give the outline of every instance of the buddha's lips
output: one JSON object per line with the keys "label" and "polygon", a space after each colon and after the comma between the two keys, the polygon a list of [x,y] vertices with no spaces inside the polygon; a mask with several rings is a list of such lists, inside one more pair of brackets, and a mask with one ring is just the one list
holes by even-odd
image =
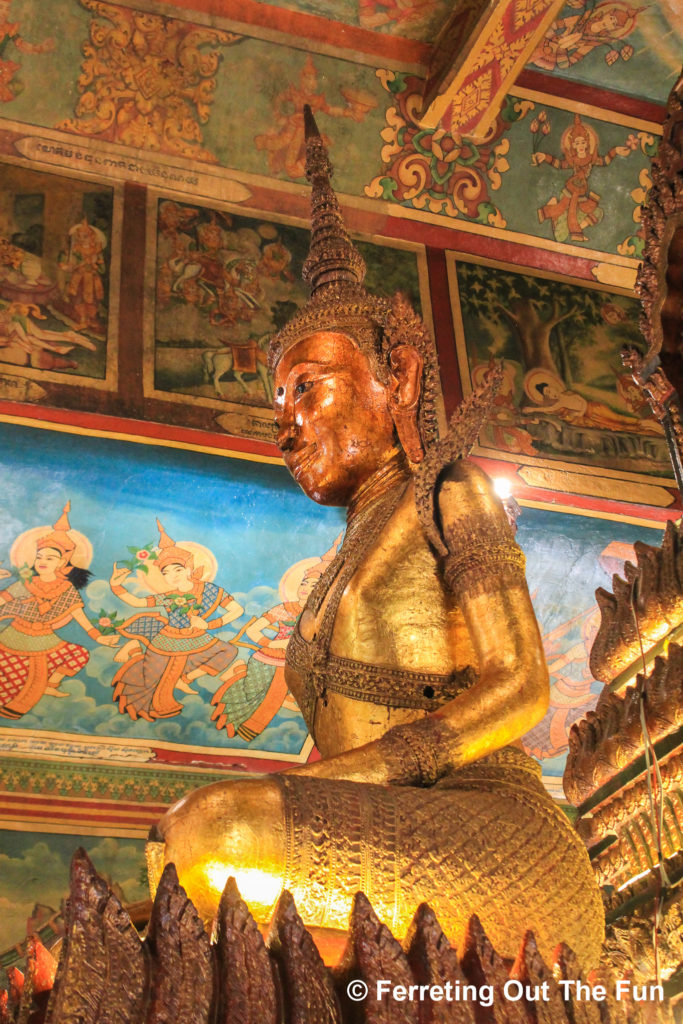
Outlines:
{"label": "buddha's lips", "polygon": [[313,442],[297,452],[288,453],[285,457],[285,462],[289,470],[295,479],[310,465],[317,452],[317,443]]}

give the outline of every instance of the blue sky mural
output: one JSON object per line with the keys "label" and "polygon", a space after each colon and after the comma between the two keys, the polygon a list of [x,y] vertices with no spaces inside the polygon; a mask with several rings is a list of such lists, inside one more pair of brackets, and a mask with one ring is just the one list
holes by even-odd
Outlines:
{"label": "blue sky mural", "polygon": [[[70,523],[92,544],[91,580],[81,591],[87,617],[101,629],[108,618],[117,623],[131,617],[131,609],[111,593],[109,579],[114,562],[139,567],[126,578],[126,590],[144,598],[151,593],[139,556],[157,550],[157,517],[176,544],[190,543],[210,563],[208,575],[243,607],[245,613],[216,634],[228,642],[248,623],[275,608],[288,608],[291,622],[296,616],[296,593],[303,573],[332,548],[344,527],[343,510],[318,507],[302,494],[282,467],[171,449],[29,429],[0,427],[0,445],[3,486],[0,500],[0,567],[18,573],[9,556],[16,539],[32,528],[55,522],[67,500],[71,501]],[[551,671],[552,698],[549,716],[527,736],[528,749],[544,762],[544,772],[561,775],[568,729],[594,702],[601,686],[592,680],[587,666],[588,652],[599,621],[594,600],[595,588],[610,585],[611,572],[620,571],[636,540],[659,544],[661,531],[618,522],[537,509],[523,509],[517,537],[527,556],[527,575]],[[121,668],[124,642],[114,648],[99,646],[72,620],[57,635],[88,650],[87,664],[59,687],[69,698],[46,694],[19,720],[0,719],[1,728],[159,741],[209,748],[263,751],[296,757],[307,739],[301,716],[287,698],[258,735],[220,728],[211,698],[221,682],[215,676],[201,675],[186,692],[174,692],[183,710],[172,717],[149,721],[122,713],[113,699],[112,681]],[[247,636],[246,646],[239,648],[239,658],[248,667],[250,684],[266,672]],[[273,615],[269,637],[286,635],[283,612]]]}

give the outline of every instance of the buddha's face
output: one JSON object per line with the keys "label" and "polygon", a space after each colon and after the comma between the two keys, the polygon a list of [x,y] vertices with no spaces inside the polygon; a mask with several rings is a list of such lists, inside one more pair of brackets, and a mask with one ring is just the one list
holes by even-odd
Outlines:
{"label": "buddha's face", "polygon": [[274,406],[278,443],[289,471],[307,495],[322,505],[346,506],[353,494],[387,458],[395,443],[394,422],[388,406],[387,388],[375,378],[367,357],[348,336],[335,332],[320,331],[298,342],[285,352],[277,366],[274,377]]}

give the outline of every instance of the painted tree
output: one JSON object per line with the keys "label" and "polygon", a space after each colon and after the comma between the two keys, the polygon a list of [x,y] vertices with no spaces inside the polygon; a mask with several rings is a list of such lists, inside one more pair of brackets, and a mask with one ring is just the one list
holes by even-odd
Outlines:
{"label": "painted tree", "polygon": [[564,282],[513,273],[476,264],[460,263],[457,271],[462,312],[468,338],[480,337],[482,325],[496,335],[498,351],[493,354],[522,362],[525,372],[541,367],[569,382],[581,378],[587,350],[599,344],[612,371],[620,369],[618,354],[622,344],[637,342],[638,336],[636,303],[632,300]]}

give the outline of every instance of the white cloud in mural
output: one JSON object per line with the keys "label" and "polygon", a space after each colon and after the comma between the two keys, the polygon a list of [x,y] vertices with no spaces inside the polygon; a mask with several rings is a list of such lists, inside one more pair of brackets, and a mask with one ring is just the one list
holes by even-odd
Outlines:
{"label": "white cloud in mural", "polygon": [[[108,580],[100,579],[94,579],[89,583],[84,592],[87,603],[87,608],[92,616],[97,616],[102,609],[110,612],[114,611],[125,617],[132,615],[133,611],[113,595]],[[132,574],[125,581],[126,590],[135,596],[146,598],[150,592],[148,588]]]}
{"label": "white cloud in mural", "polygon": [[[72,852],[81,844],[85,847],[96,868],[109,882],[114,883],[118,896],[127,902],[144,899],[148,894],[143,874],[144,866],[143,844],[111,837],[99,838],[76,836],[58,836],[38,841],[19,855],[13,856],[0,853],[0,950],[25,939],[27,921],[32,914],[35,904],[40,903],[58,911],[68,891],[70,853],[62,852],[66,844]],[[63,849],[54,849],[53,843]]]}
{"label": "white cloud in mural", "polygon": [[68,698],[56,699],[49,696],[45,697],[21,720],[24,727],[36,729],[45,729],[66,734],[86,734],[119,736],[124,735],[149,740],[149,724],[143,721],[132,722],[128,715],[120,715],[114,703],[99,703],[87,694],[84,682],[76,678],[63,681],[62,689],[69,694]]}
{"label": "white cloud in mural", "polygon": [[[183,706],[181,716],[151,723],[141,719],[133,721],[128,714],[121,714],[111,698],[111,686],[98,675],[92,659],[84,671],[102,683],[102,700],[96,700],[88,695],[84,681],[78,677],[64,680],[62,687],[70,697],[58,699],[46,696],[21,720],[23,727],[60,733],[119,738],[134,738],[148,742],[159,741],[238,751],[266,750],[291,754],[300,751],[307,736],[306,726],[297,711],[281,710],[276,720],[254,741],[248,744],[236,737],[230,739],[224,731],[217,730],[211,719],[211,696],[220,684],[218,680],[206,677],[193,683],[199,695],[176,694]],[[111,659],[111,651],[101,648],[101,656]]]}
{"label": "white cloud in mural", "polygon": [[97,579],[90,582],[85,590],[85,595],[90,609],[96,613],[104,606],[107,600],[112,601],[112,596],[111,591],[107,582],[103,580]]}
{"label": "white cloud in mural", "polygon": [[232,595],[244,609],[245,615],[258,617],[271,608],[279,604],[281,600],[277,589],[265,585],[262,585],[251,588],[248,592],[236,592]]}
{"label": "white cloud in mural", "polygon": [[299,712],[289,711],[280,713],[285,720],[270,726],[262,734],[268,738],[267,749],[282,750],[301,749],[308,734],[306,726]]}

